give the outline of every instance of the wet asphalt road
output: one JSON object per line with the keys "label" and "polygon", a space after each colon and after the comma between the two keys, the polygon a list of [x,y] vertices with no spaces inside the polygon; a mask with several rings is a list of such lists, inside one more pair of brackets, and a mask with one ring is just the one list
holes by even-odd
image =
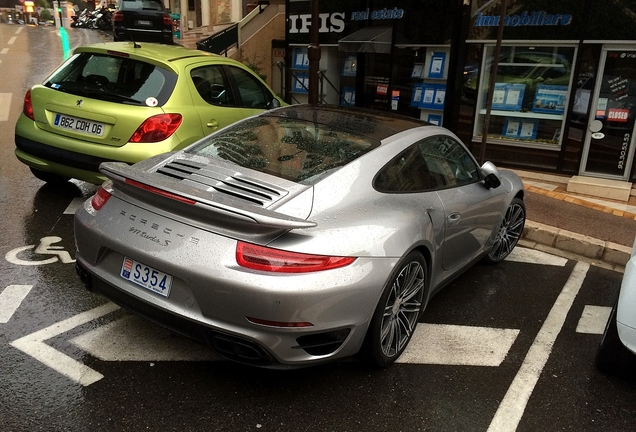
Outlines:
{"label": "wet asphalt road", "polygon": [[[0,326],[0,431],[318,431],[561,431],[636,431],[636,378],[601,375],[593,365],[602,320],[593,320],[587,331],[580,328],[581,319],[607,310],[617,296],[621,274],[546,255],[534,258],[524,255],[496,266],[476,265],[433,299],[422,319],[407,360],[386,369],[374,369],[356,359],[300,370],[280,371],[257,369],[220,360],[204,348],[162,330],[109,305],[103,298],[85,291],[74,274],[73,265],[58,259],[49,264],[31,265],[53,257],[16,249],[38,244],[43,237],[60,237],[56,245],[73,255],[72,204],[91,195],[96,187],[78,182],[59,189],[44,185],[13,157],[13,126],[20,112],[24,93],[63,60],[59,37],[51,29],[0,25],[0,49],[8,48],[0,57],[0,98],[7,106],[7,119],[0,122],[0,216],[5,230],[0,238],[0,297],[12,287],[29,287],[27,296]],[[105,37],[87,30],[69,31],[71,46]]]}

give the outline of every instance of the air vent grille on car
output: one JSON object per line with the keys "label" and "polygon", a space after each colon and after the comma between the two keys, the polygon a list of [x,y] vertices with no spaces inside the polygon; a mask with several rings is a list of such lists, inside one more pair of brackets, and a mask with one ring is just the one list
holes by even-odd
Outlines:
{"label": "air vent grille on car", "polygon": [[245,200],[258,205],[266,207],[279,200],[287,194],[286,190],[271,184],[239,174],[228,175],[227,173],[220,172],[207,165],[187,160],[174,160],[157,170],[158,173],[183,181],[195,187]]}

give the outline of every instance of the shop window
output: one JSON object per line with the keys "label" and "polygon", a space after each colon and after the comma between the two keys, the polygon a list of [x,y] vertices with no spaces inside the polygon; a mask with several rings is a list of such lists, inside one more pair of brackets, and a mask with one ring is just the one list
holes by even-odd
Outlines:
{"label": "shop window", "polygon": [[[572,69],[576,47],[532,46],[503,46],[500,53],[495,82],[488,133],[488,142],[527,146],[537,146],[556,149],[560,148],[569,92],[572,80]],[[481,140],[487,105],[487,99],[494,46],[486,46],[484,52],[484,61],[481,67],[482,71],[467,80],[464,85],[463,94],[465,99],[474,101],[477,105],[475,126],[472,138]]]}
{"label": "shop window", "polygon": [[299,94],[307,95],[309,86],[309,61],[307,48],[295,48],[293,52],[291,75],[292,81],[291,92]]}
{"label": "shop window", "polygon": [[441,46],[437,47],[429,47],[421,48],[415,53],[420,55],[416,57],[411,74],[411,79],[414,80],[411,102],[411,106],[420,109],[420,118],[436,125],[442,125],[442,118],[446,94],[447,66],[450,48],[446,46]]}

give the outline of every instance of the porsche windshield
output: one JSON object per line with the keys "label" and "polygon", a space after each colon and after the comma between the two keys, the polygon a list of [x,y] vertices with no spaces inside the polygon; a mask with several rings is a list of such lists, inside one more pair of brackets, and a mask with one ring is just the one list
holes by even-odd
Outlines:
{"label": "porsche windshield", "polygon": [[332,171],[347,164],[380,145],[379,142],[332,126],[313,123],[302,120],[274,117],[260,116],[237,124],[189,149],[187,153],[213,158],[219,158],[236,164],[240,166],[303,184],[313,184]]}

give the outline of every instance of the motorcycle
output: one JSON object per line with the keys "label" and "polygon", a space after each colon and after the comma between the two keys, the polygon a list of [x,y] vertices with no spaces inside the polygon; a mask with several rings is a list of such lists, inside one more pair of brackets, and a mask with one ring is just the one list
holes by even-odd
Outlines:
{"label": "motorcycle", "polygon": [[71,16],[72,21],[70,24],[71,27],[76,28],[89,28],[90,11],[87,10],[89,9],[84,9],[78,14],[80,15],[75,15]]}
{"label": "motorcycle", "polygon": [[110,30],[112,27],[112,13],[110,9],[106,7],[101,7],[90,12],[88,9],[83,9],[79,15],[74,15],[71,17],[72,21],[70,24],[71,27],[80,28],[85,28],[105,30]]}
{"label": "motorcycle", "polygon": [[102,30],[110,30],[112,27],[112,14],[108,7],[102,7],[95,10],[94,18],[92,22],[93,23],[93,27]]}

